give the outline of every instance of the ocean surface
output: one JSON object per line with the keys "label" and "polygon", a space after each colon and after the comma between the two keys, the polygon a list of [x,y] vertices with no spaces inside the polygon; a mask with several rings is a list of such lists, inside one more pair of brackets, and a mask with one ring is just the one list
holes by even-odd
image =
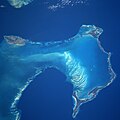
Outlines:
{"label": "ocean surface", "polygon": [[[92,101],[82,105],[79,113],[74,120],[107,120],[105,119],[114,120],[120,120],[119,112],[120,105],[119,100],[120,102],[120,85],[119,80],[120,65],[119,61],[120,55],[119,43],[120,45],[119,39],[120,29],[119,31],[120,23],[120,10],[119,6],[120,2],[112,0],[106,1],[102,0],[98,1],[93,0],[89,0],[83,4],[78,4],[73,6],[71,5],[67,5],[61,8],[61,7],[54,10],[51,10],[48,4],[50,1],[36,0],[28,5],[23,7],[19,9],[15,9],[14,7],[10,6],[8,2],[4,0],[0,0],[0,39],[3,40],[3,35],[16,35],[35,42],[41,42],[58,41],[70,38],[77,34],[81,26],[88,24],[97,26],[103,29],[103,33],[101,35],[99,39],[103,47],[107,52],[111,52],[111,61],[112,67],[117,76],[111,85],[100,91],[96,98]],[[23,93],[19,102],[17,106],[21,111],[21,120],[49,120],[47,119],[54,120],[73,120],[72,115],[73,100],[72,97],[72,85],[66,82],[66,76],[61,72],[53,68],[49,68],[39,75],[35,79],[28,87]]]}

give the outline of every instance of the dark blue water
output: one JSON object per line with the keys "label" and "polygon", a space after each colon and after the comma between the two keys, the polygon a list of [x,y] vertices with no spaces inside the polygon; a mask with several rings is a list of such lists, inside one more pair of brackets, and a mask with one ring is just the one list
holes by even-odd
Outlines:
{"label": "dark blue water", "polygon": [[[5,8],[0,8],[0,39],[3,39],[3,35],[17,35],[29,39],[33,41],[52,41],[65,39],[69,38],[74,35],[78,32],[79,28],[82,24],[93,24],[102,28],[104,31],[100,38],[102,45],[106,51],[111,51],[112,55],[111,62],[114,70],[117,75],[117,77],[111,85],[100,92],[96,99],[82,106],[81,110],[76,119],[79,120],[89,120],[87,119],[94,120],[107,120],[105,119],[114,120],[120,120],[119,112],[120,105],[119,100],[120,102],[120,97],[119,90],[120,92],[119,74],[120,70],[119,57],[120,59],[119,39],[120,29],[119,31],[120,23],[120,12],[119,4],[120,4],[119,0],[114,1],[114,0],[105,1],[103,0],[99,1],[91,0],[88,5],[80,5],[72,7],[67,7],[63,9],[59,9],[54,12],[47,9],[46,10],[46,6],[41,3],[41,1],[37,0],[29,5],[20,9],[15,9],[3,0],[0,3],[8,6]],[[35,81],[27,88],[22,97],[18,105],[22,111],[22,115],[21,120],[49,120],[47,119],[56,120],[73,120],[71,115],[72,113],[72,87],[69,83],[65,82],[65,76],[57,70],[53,69],[48,69],[43,73],[35,79]]]}

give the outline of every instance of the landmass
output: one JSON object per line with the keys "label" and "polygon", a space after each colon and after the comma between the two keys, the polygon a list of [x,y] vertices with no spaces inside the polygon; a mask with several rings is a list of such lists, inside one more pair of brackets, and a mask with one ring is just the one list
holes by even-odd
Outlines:
{"label": "landmass", "polygon": [[8,0],[8,1],[10,4],[11,5],[16,8],[21,8],[23,6],[27,5],[33,1],[34,0]]}
{"label": "landmass", "polygon": [[93,25],[83,25],[77,34],[71,38],[55,42],[48,42],[44,43],[40,42],[33,42],[22,38],[17,36],[12,35],[4,36],[4,40],[0,44],[0,79],[0,120],[16,120],[20,119],[20,113],[17,108],[17,104],[23,92],[32,81],[34,81],[34,78],[48,68],[51,67],[55,68],[62,72],[66,75],[66,81],[73,85],[73,93],[72,95],[74,104],[72,117],[75,118],[79,111],[81,105],[94,99],[98,95],[99,91],[108,86],[112,83],[116,76],[112,68],[110,61],[111,53],[104,50],[99,41],[99,37],[103,31],[102,29]]}
{"label": "landmass", "polygon": [[11,44],[17,46],[24,46],[27,41],[27,40],[24,39],[20,37],[11,35],[12,36],[4,36],[4,38],[8,44]]}

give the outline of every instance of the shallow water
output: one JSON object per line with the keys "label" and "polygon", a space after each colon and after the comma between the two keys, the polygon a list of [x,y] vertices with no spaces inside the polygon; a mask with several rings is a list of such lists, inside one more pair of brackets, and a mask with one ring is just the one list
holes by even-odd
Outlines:
{"label": "shallow water", "polygon": [[115,73],[113,71],[111,67],[110,60],[110,53],[105,52],[100,43],[99,39],[98,39],[103,30],[93,25],[83,25],[75,36],[67,40],[63,40],[56,42],[43,42],[45,43],[38,42],[34,42],[24,39],[20,37],[11,35],[12,36],[5,36],[3,40],[0,45],[0,58],[1,60],[0,67],[2,70],[0,74],[1,81],[0,82],[0,94],[1,98],[0,105],[0,116],[1,120],[14,120],[20,118],[20,113],[16,106],[23,92],[27,87],[35,78],[38,75],[48,68],[55,68],[61,71],[66,76],[66,80],[73,85],[73,94],[72,96],[74,101],[73,112],[72,116],[75,118],[82,104],[92,100],[97,96],[98,92],[107,86],[113,81],[115,77]]}

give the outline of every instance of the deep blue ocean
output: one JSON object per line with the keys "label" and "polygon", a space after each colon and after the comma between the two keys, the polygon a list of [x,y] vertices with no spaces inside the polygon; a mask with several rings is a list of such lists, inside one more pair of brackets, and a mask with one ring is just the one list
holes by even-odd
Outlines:
{"label": "deep blue ocean", "polygon": [[[104,31],[100,37],[101,43],[105,50],[112,53],[111,62],[113,69],[117,76],[113,83],[108,87],[102,90],[96,98],[92,101],[85,104],[81,106],[81,109],[75,120],[120,120],[120,76],[120,47],[119,49],[120,41],[120,0],[88,0],[88,4],[71,6],[68,6],[62,9],[58,9],[54,11],[47,9],[46,5],[42,4],[45,0],[36,0],[27,6],[25,6],[20,9],[16,9],[10,6],[6,0],[0,0],[0,5],[5,5],[6,7],[0,9],[0,39],[2,40],[4,35],[16,35],[28,39],[32,41],[54,41],[67,39],[75,35],[78,31],[81,25],[85,24],[95,25],[102,28]],[[72,85],[66,82],[66,77],[60,71],[51,68],[46,70],[41,74],[35,78],[35,79],[24,92],[18,104],[18,108],[22,111],[21,115],[21,120],[73,120],[72,115]]]}

